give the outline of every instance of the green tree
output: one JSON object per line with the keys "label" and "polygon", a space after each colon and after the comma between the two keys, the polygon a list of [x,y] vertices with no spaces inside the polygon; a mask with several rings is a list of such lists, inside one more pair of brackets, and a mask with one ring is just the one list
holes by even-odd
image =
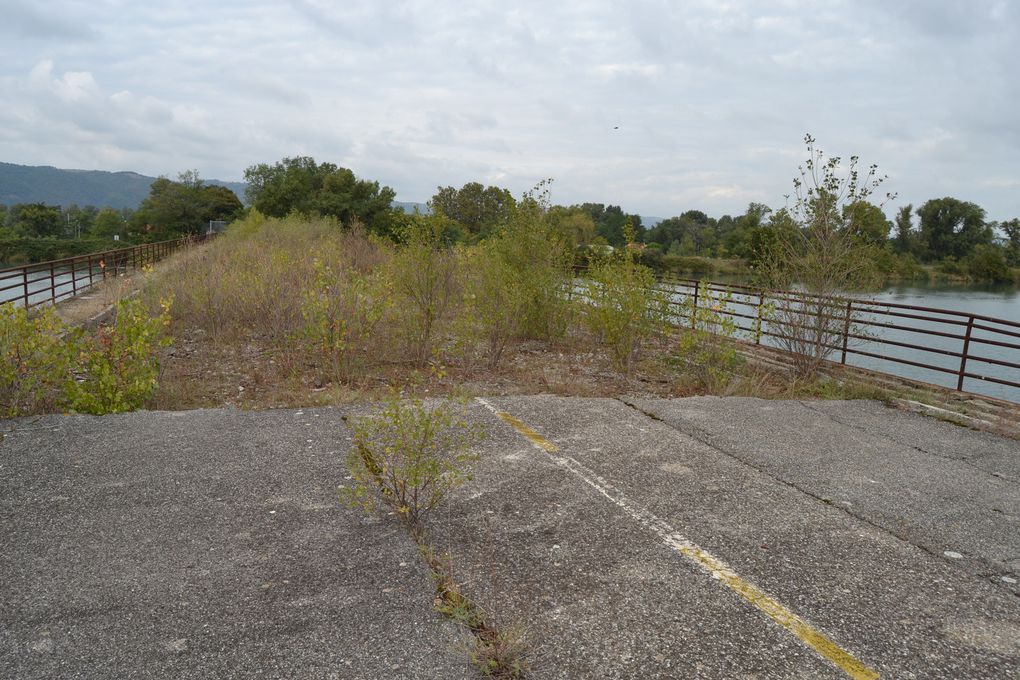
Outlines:
{"label": "green tree", "polygon": [[878,206],[863,200],[843,206],[843,218],[848,228],[853,230],[853,234],[866,242],[877,245],[883,244],[888,238],[891,226],[884,213]]}
{"label": "green tree", "polygon": [[392,205],[395,194],[393,190],[372,181],[357,179],[351,170],[329,163],[317,164],[312,157],[285,158],[274,164],[257,164],[246,169],[244,175],[248,184],[246,195],[251,206],[266,216],[283,217],[292,212],[310,215],[333,216],[348,226],[355,218],[377,233],[391,234],[396,222]]}
{"label": "green tree", "polygon": [[568,207],[554,206],[549,209],[547,219],[554,229],[576,248],[590,245],[595,236],[596,228],[594,221],[589,214],[577,206]]}
{"label": "green tree", "polygon": [[967,256],[978,244],[988,244],[992,243],[993,233],[991,227],[985,223],[985,211],[976,204],[949,197],[938,199],[932,199],[923,204],[916,212],[920,221],[920,235],[925,251],[925,257],[930,261],[951,257],[960,260]]}
{"label": "green tree", "polygon": [[895,235],[892,240],[893,251],[899,254],[906,254],[916,256],[920,255],[921,245],[917,231],[914,229],[912,221],[913,205],[907,204],[898,210],[894,225]]}
{"label": "green tree", "polygon": [[65,222],[59,206],[51,206],[40,203],[16,204],[11,209],[11,220],[13,228],[16,233],[25,237],[34,238],[59,237],[64,231]]}
{"label": "green tree", "polygon": [[1014,219],[1003,222],[998,225],[1005,235],[1005,254],[1008,264],[1015,267],[1020,265],[1020,219],[1014,218]]}
{"label": "green tree", "polygon": [[619,206],[590,203],[585,203],[578,206],[591,216],[596,225],[596,235],[601,237],[610,245],[618,247],[626,244],[625,228],[629,219],[637,241],[641,242],[645,241],[645,231],[639,215],[625,213]]}
{"label": "green tree", "polygon": [[70,238],[77,238],[92,231],[95,219],[99,211],[95,206],[89,205],[82,207],[73,204],[64,211],[66,226],[66,236]]}
{"label": "green tree", "polygon": [[494,186],[486,187],[477,182],[470,182],[458,190],[451,186],[438,188],[437,193],[429,200],[429,205],[433,212],[437,212],[458,223],[471,238],[483,237],[506,225],[516,205],[516,201],[508,190]]}
{"label": "green tree", "polygon": [[99,211],[95,218],[91,232],[93,236],[101,238],[112,238],[116,236],[123,238],[126,236],[127,223],[119,212],[109,207],[105,207]]}
{"label": "green tree", "polygon": [[1004,249],[1000,246],[987,244],[979,244],[965,260],[964,265],[969,276],[975,280],[997,283],[1009,281],[1013,279],[1006,260]]}
{"label": "green tree", "polygon": [[751,202],[744,214],[733,220],[733,226],[722,238],[723,246],[729,255],[750,260],[754,254],[754,234],[764,226],[768,217],[772,213],[772,209],[765,204]]}
{"label": "green tree", "polygon": [[164,177],[156,179],[150,187],[150,193],[132,216],[130,222],[132,231],[140,233],[148,240],[160,240],[172,238],[178,235],[201,233],[210,220],[231,220],[241,212],[242,206],[235,194],[225,187],[205,185],[195,170],[179,174],[178,182]]}
{"label": "green tree", "polygon": [[[799,168],[800,176],[794,179],[794,202],[788,214],[794,228],[777,232],[775,240],[765,245],[758,265],[766,283],[777,288],[788,288],[797,283],[811,296],[786,299],[776,310],[773,322],[780,327],[786,349],[790,350],[802,375],[812,377],[831,352],[842,332],[853,320],[845,315],[843,304],[837,296],[867,287],[875,282],[876,245],[866,238],[867,229],[862,221],[862,212],[853,208],[867,201],[886,178],[877,175],[877,166],[871,165],[863,176],[858,169],[858,157],[852,156],[844,171],[839,157],[827,157],[817,148],[813,137],[805,135],[808,160]],[[886,193],[886,201],[894,196]]]}

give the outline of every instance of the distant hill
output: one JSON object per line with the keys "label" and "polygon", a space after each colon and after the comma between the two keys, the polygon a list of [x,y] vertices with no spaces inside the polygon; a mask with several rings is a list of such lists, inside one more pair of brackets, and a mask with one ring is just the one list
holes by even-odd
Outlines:
{"label": "distant hill", "polygon": [[[114,172],[90,170],[69,170],[46,166],[26,166],[0,162],[0,203],[8,205],[39,202],[51,205],[68,206],[72,204],[135,209],[149,193],[150,185],[156,178],[132,172]],[[206,184],[225,186],[235,192],[243,202],[246,184],[239,182],[227,182],[216,180],[204,180]]]}

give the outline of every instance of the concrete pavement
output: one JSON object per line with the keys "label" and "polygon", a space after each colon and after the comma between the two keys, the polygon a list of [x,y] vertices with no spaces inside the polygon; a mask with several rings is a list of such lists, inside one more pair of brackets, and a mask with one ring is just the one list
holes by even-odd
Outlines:
{"label": "concrete pavement", "polygon": [[[489,431],[471,482],[460,488],[433,520],[432,539],[453,556],[459,580],[496,622],[523,624],[536,655],[534,678],[1020,678],[1020,600],[1015,591],[1020,549],[1020,448],[1016,442],[863,402],[768,402],[750,399],[614,400],[537,396],[472,401],[468,413]],[[349,435],[336,409],[302,411],[142,413],[108,417],[56,416],[0,424],[7,432],[0,451],[0,677],[154,677],[469,678],[462,632],[431,611],[432,587],[411,543],[391,518],[366,519],[336,502]]]}

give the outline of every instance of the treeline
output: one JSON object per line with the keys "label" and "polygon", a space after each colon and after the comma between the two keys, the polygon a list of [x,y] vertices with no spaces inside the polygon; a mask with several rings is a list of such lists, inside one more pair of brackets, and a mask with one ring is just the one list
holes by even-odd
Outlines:
{"label": "treeline", "polygon": [[[545,218],[575,249],[580,261],[593,246],[624,246],[629,232],[641,248],[640,261],[658,270],[709,274],[719,270],[753,272],[774,242],[803,227],[786,208],[775,209],[760,203],[750,203],[743,215],[712,217],[699,210],[689,210],[646,227],[640,217],[612,204],[584,203],[568,206],[550,205]],[[987,281],[1012,281],[1020,264],[1020,218],[999,223],[988,220],[984,209],[974,203],[946,197],[929,200],[915,209],[904,205],[890,221],[880,207],[865,200],[841,206],[840,223],[853,231],[853,237],[868,245],[874,268],[887,278],[926,278],[932,270],[941,275]],[[0,259],[10,260],[10,241],[16,239],[114,239],[129,242],[162,240],[203,230],[210,220],[232,221],[247,213],[237,196],[225,187],[204,184],[195,172],[185,172],[175,181],[159,177],[137,211],[28,204],[0,207]],[[357,178],[351,170],[305,156],[250,166],[245,172],[247,204],[265,216],[278,217],[296,214],[336,217],[342,224],[361,223],[370,232],[399,241],[414,217],[393,206],[395,191],[374,181]],[[428,203],[431,213],[444,220],[444,238],[451,243],[476,243],[506,227],[515,218],[520,202],[505,188],[470,182],[461,187],[439,187]]]}
{"label": "treeline", "polygon": [[193,170],[181,174],[176,181],[159,177],[151,185],[149,194],[135,210],[104,207],[71,205],[66,207],[41,203],[27,203],[8,206],[0,204],[0,263],[34,262],[109,249],[120,245],[167,240],[204,231],[210,221],[231,221],[244,214],[244,207],[234,192],[222,186],[205,184]]}
{"label": "treeline", "polygon": [[[1008,281],[1016,278],[1010,267],[1020,267],[1020,218],[999,222],[988,221],[984,210],[976,204],[949,197],[927,200],[915,210],[912,205],[903,206],[891,222],[877,205],[863,201],[844,206],[843,222],[851,224],[857,239],[874,247],[870,251],[874,266],[886,276],[900,278],[927,277],[929,272],[921,265],[932,265],[938,274],[988,281]],[[774,210],[763,204],[751,203],[743,215],[713,218],[695,209],[665,220],[645,234],[644,242],[654,251],[645,255],[650,264],[670,268],[672,258],[688,257],[741,258],[753,267],[780,234],[799,228],[786,209]]]}

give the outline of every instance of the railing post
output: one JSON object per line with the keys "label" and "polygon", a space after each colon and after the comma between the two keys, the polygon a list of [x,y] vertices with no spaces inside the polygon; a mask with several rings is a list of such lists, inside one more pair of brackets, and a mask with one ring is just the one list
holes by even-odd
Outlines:
{"label": "railing post", "polygon": [[762,318],[764,299],[764,291],[759,291],[759,300],[756,311],[755,332],[755,344],[760,345],[762,330]]}
{"label": "railing post", "polygon": [[55,270],[54,265],[51,261],[49,268],[50,274],[50,283],[51,303],[55,304],[56,300],[56,295]]}
{"label": "railing post", "polygon": [[23,279],[24,303],[26,309],[30,308],[29,307],[29,289],[28,270],[27,266],[22,269]]}
{"label": "railing post", "polygon": [[72,297],[77,297],[76,272],[76,259],[71,259],[72,293]]}
{"label": "railing post", "polygon": [[841,361],[842,366],[846,364],[846,360],[849,332],[851,323],[852,305],[852,300],[847,300],[846,309],[843,329]]}
{"label": "railing post", "polygon": [[90,253],[88,256],[88,265],[89,285],[91,286],[93,283],[93,263],[92,256]]}
{"label": "railing post", "polygon": [[962,391],[964,382],[966,365],[968,357],[969,347],[974,321],[974,315],[969,316],[965,334],[963,348],[961,354],[961,361],[958,376],[957,391]]}
{"label": "railing post", "polygon": [[699,282],[695,282],[694,286],[693,305],[691,315],[691,329],[696,328],[696,324],[698,307],[698,303],[700,284]]}

